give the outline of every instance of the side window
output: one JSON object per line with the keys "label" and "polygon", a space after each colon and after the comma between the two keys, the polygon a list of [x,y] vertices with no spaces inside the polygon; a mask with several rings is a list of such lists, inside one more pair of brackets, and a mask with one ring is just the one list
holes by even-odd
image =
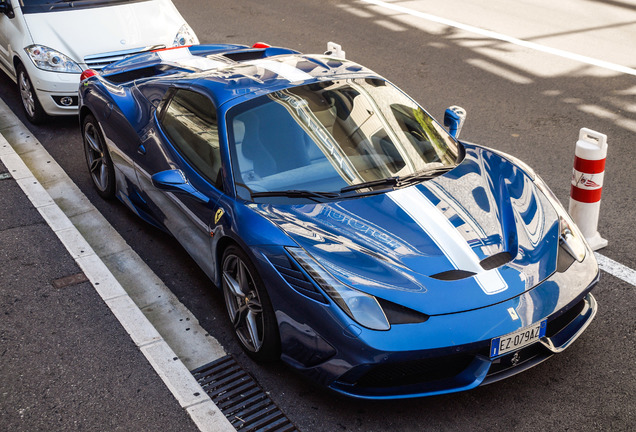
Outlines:
{"label": "side window", "polygon": [[203,95],[189,90],[178,89],[168,103],[161,114],[160,123],[164,132],[179,152],[195,169],[222,191],[221,162],[219,146],[218,127],[215,108],[210,99]]}

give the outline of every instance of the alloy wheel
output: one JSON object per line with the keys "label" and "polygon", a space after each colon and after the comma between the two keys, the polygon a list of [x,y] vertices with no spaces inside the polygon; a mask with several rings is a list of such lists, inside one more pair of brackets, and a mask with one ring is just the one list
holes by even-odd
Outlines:
{"label": "alloy wheel", "polygon": [[94,124],[89,122],[84,126],[84,142],[86,153],[87,162],[89,167],[90,174],[96,187],[103,192],[108,188],[110,180],[109,176],[108,161],[105,155],[105,149],[98,131]]}
{"label": "alloy wheel", "polygon": [[32,86],[30,81],[28,77],[25,72],[19,72],[19,88],[22,102],[27,113],[31,117],[35,117],[36,113],[35,98]]}
{"label": "alloy wheel", "polygon": [[263,308],[254,279],[247,266],[240,257],[233,254],[228,254],[223,261],[223,290],[228,313],[235,332],[243,345],[249,352],[257,352],[262,348],[264,340],[264,319]]}

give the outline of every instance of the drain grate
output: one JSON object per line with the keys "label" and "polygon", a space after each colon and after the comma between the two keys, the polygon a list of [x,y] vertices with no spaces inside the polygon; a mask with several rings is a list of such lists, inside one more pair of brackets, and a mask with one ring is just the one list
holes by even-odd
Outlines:
{"label": "drain grate", "polygon": [[192,371],[194,377],[235,428],[240,431],[269,432],[298,432],[298,430],[255,381],[251,375],[244,371],[232,356],[228,355]]}

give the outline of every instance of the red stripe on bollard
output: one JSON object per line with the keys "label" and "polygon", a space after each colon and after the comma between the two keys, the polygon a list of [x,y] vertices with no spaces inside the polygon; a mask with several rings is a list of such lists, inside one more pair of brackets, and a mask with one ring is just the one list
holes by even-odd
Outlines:
{"label": "red stripe on bollard", "polygon": [[605,163],[606,159],[594,160],[588,160],[580,158],[575,155],[574,169],[580,172],[590,174],[595,174],[603,172],[605,168]]}
{"label": "red stripe on bollard", "polygon": [[593,203],[597,202],[601,200],[602,188],[596,189],[582,189],[572,185],[570,195],[573,200],[583,203]]}

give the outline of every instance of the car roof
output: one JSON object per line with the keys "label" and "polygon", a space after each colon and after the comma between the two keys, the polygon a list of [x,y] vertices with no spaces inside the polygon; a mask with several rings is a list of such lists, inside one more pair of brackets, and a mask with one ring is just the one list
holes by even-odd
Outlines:
{"label": "car roof", "polygon": [[[102,75],[109,80],[116,80],[118,76],[133,77],[130,85],[134,82],[141,88],[148,86],[171,86],[195,88],[208,94],[218,106],[237,98],[245,99],[295,86],[329,80],[359,77],[367,77],[380,78],[376,73],[354,62],[331,55],[308,55],[284,48],[272,47],[256,49],[238,45],[201,45],[153,52],[127,59],[103,70]],[[152,77],[146,73],[140,74],[139,79],[134,79],[134,70],[157,70]]]}
{"label": "car roof", "polygon": [[236,98],[246,99],[275,91],[300,85],[330,80],[366,76],[376,76],[371,71],[351,61],[326,56],[294,54],[285,54],[251,61],[238,63],[230,66],[209,71],[196,77],[192,82],[193,86],[205,88],[214,94],[216,101],[219,105]]}

